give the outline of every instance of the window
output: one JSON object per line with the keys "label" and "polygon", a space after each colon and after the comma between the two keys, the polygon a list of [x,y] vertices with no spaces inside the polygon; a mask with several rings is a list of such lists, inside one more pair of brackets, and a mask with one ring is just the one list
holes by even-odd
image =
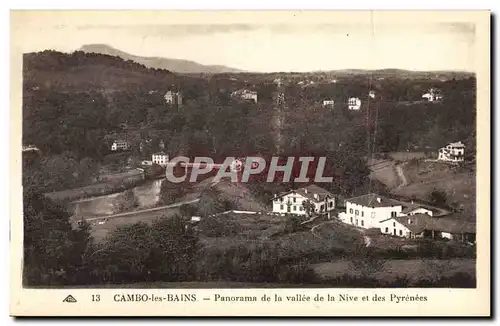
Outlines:
{"label": "window", "polygon": [[358,225],[358,219],[356,219],[356,225]]}
{"label": "window", "polygon": [[364,213],[365,212],[361,211],[361,216],[364,217]]}
{"label": "window", "polygon": [[385,228],[385,233],[386,233],[390,232],[388,231],[388,227]]}
{"label": "window", "polygon": [[371,212],[371,217],[374,218],[376,217],[376,213],[375,212]]}
{"label": "window", "polygon": [[294,196],[293,200],[294,204],[296,202],[296,198]]}
{"label": "window", "polygon": [[393,221],[393,227],[397,226],[396,225],[395,221],[394,223]]}
{"label": "window", "polygon": [[402,230],[399,230],[399,234],[401,237],[403,233]]}
{"label": "window", "polygon": [[333,206],[333,202],[330,202],[329,205],[329,207],[332,207]]}
{"label": "window", "polygon": [[355,215],[359,215],[359,211],[357,209],[355,212]]}
{"label": "window", "polygon": [[352,225],[353,222],[353,218],[351,216],[350,221]]}
{"label": "window", "polygon": [[293,211],[296,211],[296,206],[293,206]]}
{"label": "window", "polygon": [[364,226],[364,222],[365,221],[361,220],[361,226]]}
{"label": "window", "polygon": [[348,211],[352,214],[353,213],[353,209],[352,208]]}
{"label": "window", "polygon": [[281,196],[280,201],[283,202],[283,197],[282,198]]}
{"label": "window", "polygon": [[396,217],[397,213],[398,212],[393,211],[392,213],[391,211],[391,217]]}
{"label": "window", "polygon": [[320,207],[320,211],[323,211],[324,209],[324,205],[321,205]]}
{"label": "window", "polygon": [[280,210],[283,210],[284,209],[284,205],[280,205]]}
{"label": "window", "polygon": [[300,206],[299,209],[301,211],[303,211],[303,206]]}

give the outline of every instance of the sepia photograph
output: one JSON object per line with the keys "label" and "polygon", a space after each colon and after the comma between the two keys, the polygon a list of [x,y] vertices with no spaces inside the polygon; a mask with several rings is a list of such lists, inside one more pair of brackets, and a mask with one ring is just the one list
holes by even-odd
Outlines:
{"label": "sepia photograph", "polygon": [[[245,305],[261,300],[261,293],[240,295],[232,290],[331,289],[326,301],[350,301],[350,296],[333,290],[410,289],[478,290],[479,241],[489,248],[489,190],[479,197],[479,170],[483,175],[482,187],[489,189],[489,79],[480,83],[478,68],[481,61],[489,63],[489,34],[478,28],[478,20],[489,26],[489,12],[441,13],[408,15],[378,11],[339,12],[330,20],[326,12],[314,14],[257,12],[239,15],[220,12],[164,13],[186,19],[163,19],[162,12],[112,12],[117,19],[107,19],[105,12],[49,11],[12,11],[11,16],[13,82],[19,89],[11,110],[19,119],[12,144],[18,154],[20,211],[12,211],[11,222],[17,228],[19,277],[21,290],[64,290],[55,300],[60,308],[78,304],[80,290],[113,289],[109,303],[146,301],[234,303]],[[386,294],[386,301],[433,301],[421,291],[416,294]],[[282,300],[292,302],[307,301],[300,291]],[[483,256],[484,268],[489,283],[489,257]],[[102,296],[94,292],[85,301],[100,302]],[[487,53],[478,50],[479,44],[486,41]],[[213,291],[197,297],[195,289]],[[487,227],[480,233],[478,219]],[[482,131],[483,150],[477,139]],[[149,295],[151,289],[166,291]],[[488,65],[483,77],[490,78]]]}

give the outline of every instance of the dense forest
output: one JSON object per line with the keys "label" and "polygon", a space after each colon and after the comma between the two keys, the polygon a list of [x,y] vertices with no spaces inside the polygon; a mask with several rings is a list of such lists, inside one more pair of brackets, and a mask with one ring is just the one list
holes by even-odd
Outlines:
{"label": "dense forest", "polygon": [[[282,121],[280,154],[285,156],[310,155],[327,157],[327,175],[333,175],[334,183],[324,186],[336,194],[349,196],[367,191],[369,170],[365,162],[366,155],[378,152],[413,150],[433,151],[449,142],[462,140],[475,149],[475,79],[471,77],[445,81],[389,76],[374,81],[369,75],[347,75],[336,82],[304,87],[291,83],[284,86],[285,104],[278,106],[275,101],[278,89],[269,76],[259,74],[196,76],[177,75],[165,70],[149,69],[142,65],[111,56],[78,52],[67,54],[51,51],[24,55],[23,122],[23,144],[37,145],[42,154],[38,163],[23,161],[25,244],[25,281],[27,285],[91,284],[136,282],[233,280],[255,282],[299,283],[316,279],[303,260],[290,261],[285,252],[264,245],[250,252],[246,247],[207,252],[200,244],[198,237],[184,226],[189,213],[170,219],[161,219],[152,226],[141,223],[120,228],[109,236],[104,243],[93,243],[88,226],[76,230],[71,227],[68,213],[43,196],[44,192],[82,186],[92,182],[109,154],[110,141],[114,135],[136,135],[138,139],[151,139],[152,145],[164,141],[166,152],[171,155],[210,156],[217,162],[228,156],[273,155],[277,150],[277,120]],[[244,87],[258,91],[259,103],[235,101],[230,95],[232,91]],[[166,105],[163,95],[171,89],[182,90],[185,102],[179,106]],[[421,95],[432,87],[440,88],[446,97],[439,103],[422,102]],[[231,203],[218,203],[213,194],[205,198],[204,212],[212,212],[228,208]],[[348,111],[345,101],[350,96],[360,97],[363,103],[360,112]],[[375,285],[371,280],[330,280],[331,284],[349,285],[363,283]],[[183,195],[183,189],[160,198],[166,204]],[[321,106],[323,99],[335,99],[335,108]],[[265,199],[272,191],[262,186],[258,191]],[[131,154],[148,158],[144,153],[140,153],[135,142]],[[441,280],[439,284],[463,283],[463,280]],[[368,99],[369,90],[376,90],[376,99]],[[353,256],[353,252],[338,252],[340,256]],[[421,257],[432,255],[421,251]]]}

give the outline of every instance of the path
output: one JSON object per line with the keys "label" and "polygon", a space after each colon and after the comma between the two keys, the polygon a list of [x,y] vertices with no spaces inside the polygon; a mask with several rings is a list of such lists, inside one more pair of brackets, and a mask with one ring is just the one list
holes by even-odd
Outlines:
{"label": "path", "polygon": [[142,210],[133,211],[122,213],[110,215],[106,215],[98,217],[85,219],[87,221],[97,220],[104,219],[116,218],[134,215],[143,213],[156,211],[166,209],[175,208],[186,204],[190,204],[198,202],[201,199],[197,198],[192,200],[180,202],[164,206],[158,207]]}
{"label": "path", "polygon": [[401,181],[400,186],[399,184],[398,188],[406,186],[408,183],[406,178],[404,174],[403,167],[402,169],[401,165],[396,165],[396,170],[397,174]]}

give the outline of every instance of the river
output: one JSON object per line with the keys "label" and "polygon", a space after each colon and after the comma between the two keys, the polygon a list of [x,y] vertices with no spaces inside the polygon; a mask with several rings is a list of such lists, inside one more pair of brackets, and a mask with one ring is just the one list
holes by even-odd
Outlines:
{"label": "river", "polygon": [[[80,217],[87,217],[107,215],[115,214],[120,212],[120,206],[124,204],[123,192],[101,196],[93,197],[73,202],[69,206],[69,211]],[[138,204],[138,209],[142,209],[154,207],[158,203],[161,186],[163,179],[148,181],[132,189],[134,195]]]}

